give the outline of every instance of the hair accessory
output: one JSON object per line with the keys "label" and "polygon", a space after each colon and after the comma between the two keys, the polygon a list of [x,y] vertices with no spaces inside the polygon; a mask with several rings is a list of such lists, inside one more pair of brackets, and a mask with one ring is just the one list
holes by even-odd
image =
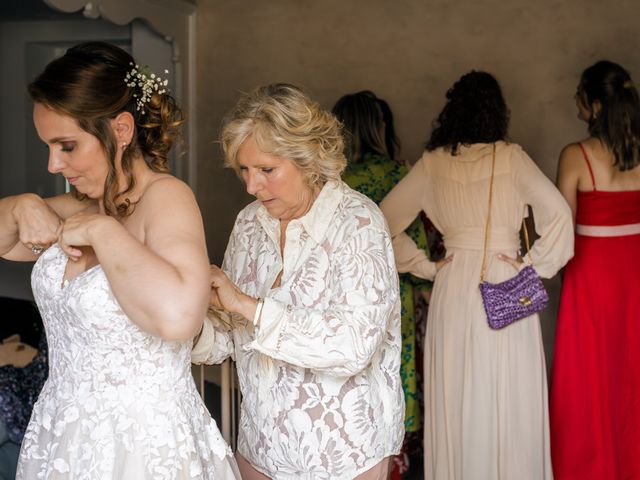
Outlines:
{"label": "hair accessory", "polygon": [[[149,102],[153,93],[164,94],[167,90],[168,80],[162,78],[151,71],[148,66],[141,68],[137,64],[129,63],[133,67],[126,75],[124,81],[127,86],[132,88],[139,87],[141,93],[134,93],[133,95],[136,99],[136,110],[145,115],[145,107]],[[164,73],[168,75],[169,71],[165,69]]]}
{"label": "hair accessory", "polygon": [[632,80],[630,79],[623,81],[623,88],[625,89],[629,89],[633,88],[634,85]]}

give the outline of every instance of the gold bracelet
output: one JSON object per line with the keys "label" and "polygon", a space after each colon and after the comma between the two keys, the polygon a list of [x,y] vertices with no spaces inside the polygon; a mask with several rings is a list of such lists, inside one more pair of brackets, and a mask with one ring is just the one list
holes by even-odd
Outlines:
{"label": "gold bracelet", "polygon": [[262,315],[262,311],[264,304],[264,299],[260,297],[260,298],[257,299],[258,301],[256,308],[256,311],[254,315],[254,321],[253,323],[256,328],[260,325],[260,320]]}

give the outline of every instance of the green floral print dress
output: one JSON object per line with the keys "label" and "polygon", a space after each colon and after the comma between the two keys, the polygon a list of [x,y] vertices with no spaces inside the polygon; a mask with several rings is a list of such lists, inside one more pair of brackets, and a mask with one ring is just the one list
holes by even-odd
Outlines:
{"label": "green floral print dress", "polygon": [[[416,290],[430,290],[432,283],[418,278],[410,274],[400,274],[401,318],[402,349],[401,358],[401,375],[406,405],[405,414],[405,431],[414,432],[421,428],[421,420],[418,399],[418,384],[416,374],[416,324],[414,298]],[[342,175],[343,181],[352,188],[365,195],[378,204],[382,201],[388,193],[409,171],[408,167],[384,156],[373,154],[366,154],[360,162],[349,164]],[[406,232],[415,241],[417,245],[428,253],[427,240],[422,220],[418,217],[408,228]]]}

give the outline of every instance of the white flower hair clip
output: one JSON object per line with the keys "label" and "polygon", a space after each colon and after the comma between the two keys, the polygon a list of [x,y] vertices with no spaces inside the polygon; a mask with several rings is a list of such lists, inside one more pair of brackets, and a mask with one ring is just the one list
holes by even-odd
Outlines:
{"label": "white flower hair clip", "polygon": [[[132,95],[136,98],[136,109],[141,115],[145,115],[145,108],[154,93],[163,94],[167,91],[168,80],[162,78],[151,72],[148,67],[140,68],[138,64],[129,63],[133,67],[126,75],[124,81],[127,86],[132,88],[139,87],[141,92],[137,92]],[[168,75],[169,71],[165,69],[164,73]]]}

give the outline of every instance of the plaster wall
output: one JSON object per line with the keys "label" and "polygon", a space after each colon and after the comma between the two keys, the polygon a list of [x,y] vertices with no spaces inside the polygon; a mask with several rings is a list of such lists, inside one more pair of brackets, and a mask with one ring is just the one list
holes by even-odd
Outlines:
{"label": "plaster wall", "polygon": [[[204,213],[211,260],[220,263],[236,213],[250,201],[233,172],[222,169],[222,154],[216,144],[223,116],[233,105],[240,93],[261,84],[284,81],[303,86],[327,109],[343,94],[369,88],[390,103],[396,118],[398,132],[403,145],[401,157],[412,163],[419,157],[432,121],[443,106],[446,89],[462,74],[472,69],[485,69],[499,78],[512,113],[510,139],[522,145],[550,178],[554,181],[558,154],[565,144],[585,137],[587,127],[577,120],[573,95],[582,69],[603,57],[621,63],[634,74],[640,72],[640,60],[635,47],[640,39],[637,21],[640,8],[635,0],[505,0],[367,0],[275,1],[199,0],[197,25],[198,137],[197,151],[198,157],[198,198]],[[554,302],[542,319],[548,352],[552,341],[559,279],[549,283]]]}

